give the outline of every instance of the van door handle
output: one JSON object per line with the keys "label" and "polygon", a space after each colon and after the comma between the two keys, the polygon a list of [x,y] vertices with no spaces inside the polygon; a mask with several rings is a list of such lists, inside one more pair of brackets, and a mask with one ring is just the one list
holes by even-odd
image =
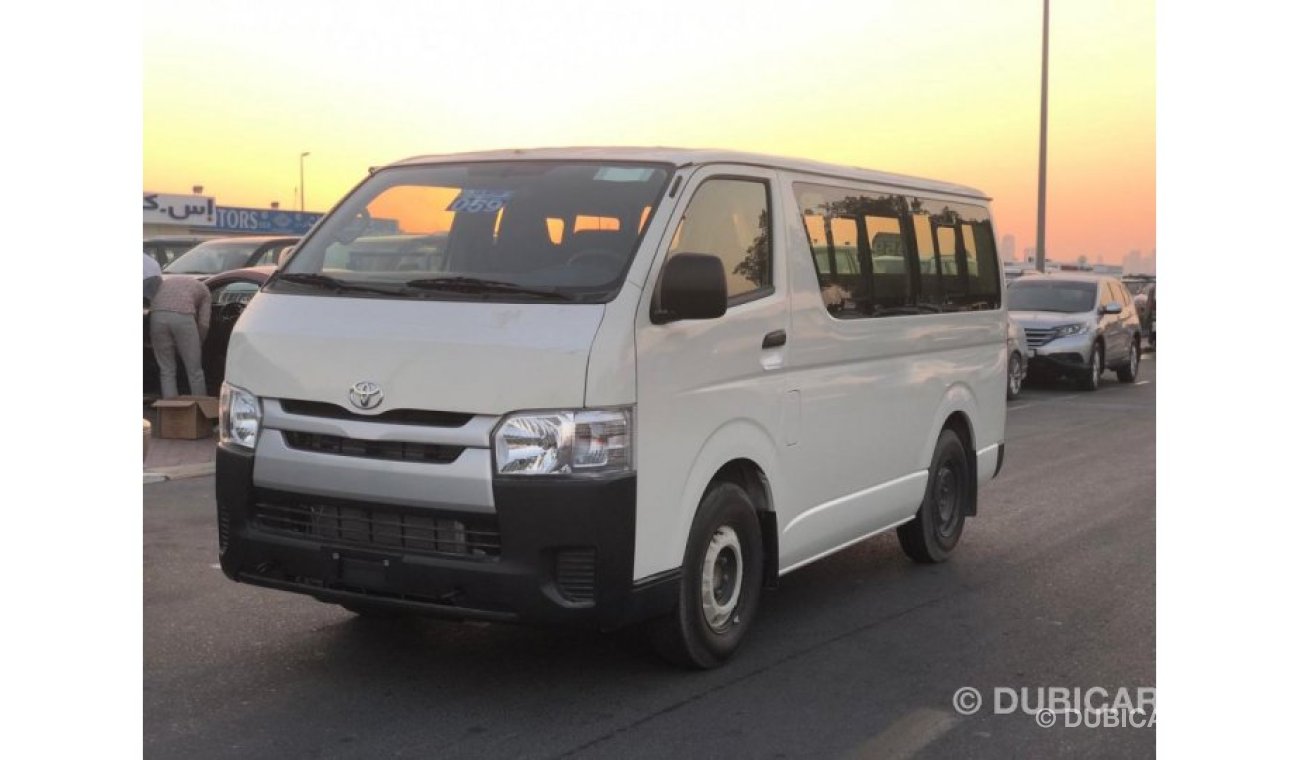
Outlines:
{"label": "van door handle", "polygon": [[785,345],[787,341],[786,331],[782,329],[770,332],[764,336],[762,344],[763,349],[777,348]]}

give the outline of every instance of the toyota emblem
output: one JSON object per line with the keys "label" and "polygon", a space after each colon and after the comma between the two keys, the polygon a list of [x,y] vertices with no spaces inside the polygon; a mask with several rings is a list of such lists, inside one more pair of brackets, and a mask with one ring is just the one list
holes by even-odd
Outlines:
{"label": "toyota emblem", "polygon": [[383,402],[383,392],[378,384],[370,381],[362,381],[354,384],[348,394],[350,402],[359,409],[368,410],[376,408]]}

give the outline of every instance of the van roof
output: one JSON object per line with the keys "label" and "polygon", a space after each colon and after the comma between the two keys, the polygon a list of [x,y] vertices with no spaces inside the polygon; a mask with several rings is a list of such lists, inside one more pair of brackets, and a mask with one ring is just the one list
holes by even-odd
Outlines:
{"label": "van roof", "polygon": [[761,166],[845,179],[937,192],[989,201],[987,194],[973,187],[905,175],[802,159],[738,151],[707,149],[691,149],[664,147],[555,147],[548,148],[514,149],[416,156],[395,162],[389,166],[475,161],[544,160],[630,161],[668,163],[680,168],[695,165],[723,163]]}

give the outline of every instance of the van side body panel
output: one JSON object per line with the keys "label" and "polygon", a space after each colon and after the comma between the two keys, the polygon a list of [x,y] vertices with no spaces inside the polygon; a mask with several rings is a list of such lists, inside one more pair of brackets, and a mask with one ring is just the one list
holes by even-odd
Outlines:
{"label": "van side body panel", "polygon": [[[801,398],[802,435],[797,446],[787,447],[783,470],[772,477],[798,484],[781,489],[792,497],[777,505],[782,570],[791,569],[844,544],[912,518],[923,499],[933,449],[945,420],[954,412],[963,412],[971,422],[976,448],[1001,441],[1006,357],[1005,310],[847,319],[834,318],[824,305],[802,218],[785,219],[791,297],[789,381]],[[798,208],[791,182],[811,179],[785,173],[786,208]],[[897,188],[878,188],[845,181],[834,185],[881,193],[899,193]]]}

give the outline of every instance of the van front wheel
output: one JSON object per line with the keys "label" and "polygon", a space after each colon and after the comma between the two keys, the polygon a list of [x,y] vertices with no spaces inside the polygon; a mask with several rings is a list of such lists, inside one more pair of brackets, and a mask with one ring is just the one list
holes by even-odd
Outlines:
{"label": "van front wheel", "polygon": [[920,563],[937,563],[945,561],[956,546],[961,536],[973,491],[972,474],[968,465],[965,447],[957,434],[948,428],[940,434],[933,457],[925,496],[915,518],[896,530],[902,548],[909,558]]}
{"label": "van front wheel", "polygon": [[683,666],[704,669],[719,666],[736,650],[757,613],[762,577],[762,540],[754,504],[744,489],[732,483],[720,483],[711,487],[702,501],[687,542],[677,605],[672,613],[651,623],[651,639],[657,651],[668,660]]}

